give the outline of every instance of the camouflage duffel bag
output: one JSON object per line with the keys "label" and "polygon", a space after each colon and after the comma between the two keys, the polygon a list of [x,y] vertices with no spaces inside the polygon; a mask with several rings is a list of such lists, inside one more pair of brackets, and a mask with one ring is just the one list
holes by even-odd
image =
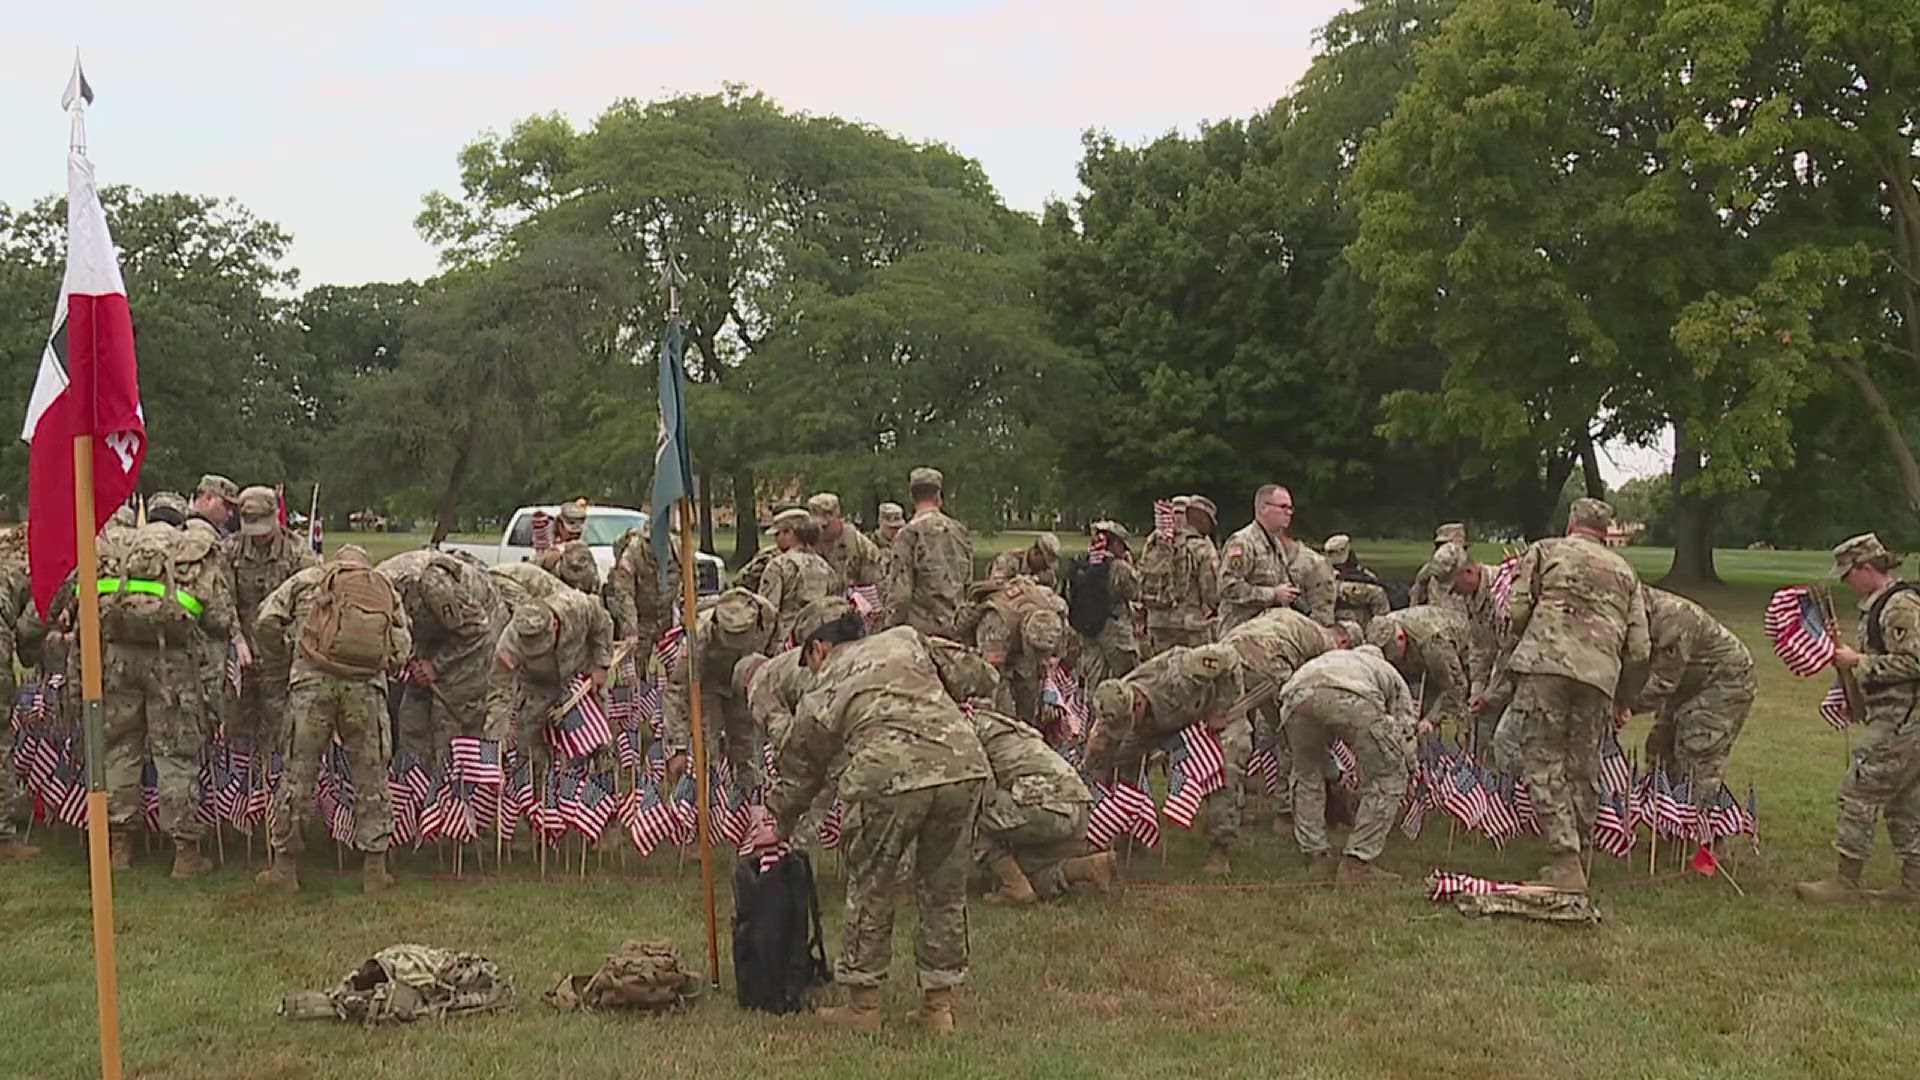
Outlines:
{"label": "camouflage duffel bag", "polygon": [[567,977],[544,995],[546,1002],[557,1009],[624,1009],[660,1013],[682,1012],[696,1003],[705,986],[701,976],[684,965],[677,945],[666,938],[626,942],[593,973]]}
{"label": "camouflage duffel bag", "polygon": [[348,974],[336,987],[328,991],[298,991],[283,996],[278,1014],[293,1019],[341,1019],[373,1024],[388,1021],[408,1022],[424,1018],[510,1008],[514,1000],[513,986],[490,959],[480,955],[417,945],[402,944],[386,948]]}

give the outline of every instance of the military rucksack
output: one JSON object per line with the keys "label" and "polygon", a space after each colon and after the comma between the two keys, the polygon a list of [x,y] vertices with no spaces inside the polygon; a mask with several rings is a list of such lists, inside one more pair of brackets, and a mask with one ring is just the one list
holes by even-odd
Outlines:
{"label": "military rucksack", "polygon": [[739,860],[734,871],[733,961],[738,1004],[746,1008],[781,1014],[811,1009],[813,993],[832,979],[825,958],[820,909],[810,861],[804,852],[790,852],[762,872],[755,857]]}
{"label": "military rucksack", "polygon": [[185,587],[200,578],[200,564],[213,554],[213,545],[197,534],[183,532],[163,523],[152,523],[134,532],[117,553],[109,573],[100,579],[102,625],[109,639],[120,642],[153,643],[167,641],[187,643],[201,612],[204,598],[195,596]]}
{"label": "military rucksack", "polygon": [[336,565],[325,569],[313,592],[307,616],[302,623],[299,640],[301,655],[325,672],[348,677],[371,677],[388,668],[391,633],[396,621],[397,598],[384,579],[368,566]]}
{"label": "military rucksack", "polygon": [[1104,560],[1095,564],[1087,554],[1075,556],[1069,567],[1067,578],[1068,623],[1080,634],[1090,637],[1099,635],[1110,619],[1112,612],[1112,600],[1110,586],[1111,562]]}
{"label": "military rucksack", "polygon": [[999,612],[1013,630],[1021,649],[1028,654],[1044,658],[1058,654],[1063,644],[1066,625],[1063,602],[1051,589],[1029,578],[1018,577],[1009,580],[998,592],[989,597],[987,603]]}
{"label": "military rucksack", "polygon": [[515,990],[492,961],[481,955],[416,945],[396,945],[382,950],[348,974],[336,987],[328,991],[300,991],[284,995],[277,1013],[291,1019],[338,1019],[359,1021],[370,1025],[386,1021],[407,1022],[428,1017],[442,1017],[464,1012],[488,1011],[512,1007]]}
{"label": "military rucksack", "polygon": [[683,963],[678,946],[669,939],[627,941],[592,974],[567,977],[544,996],[549,1004],[562,1010],[616,1008],[662,1013],[683,1011],[696,1003],[703,990],[704,980]]}
{"label": "military rucksack", "polygon": [[1148,608],[1163,609],[1170,607],[1177,601],[1182,539],[1178,536],[1169,539],[1156,535],[1149,540],[1137,566],[1138,592],[1141,603]]}

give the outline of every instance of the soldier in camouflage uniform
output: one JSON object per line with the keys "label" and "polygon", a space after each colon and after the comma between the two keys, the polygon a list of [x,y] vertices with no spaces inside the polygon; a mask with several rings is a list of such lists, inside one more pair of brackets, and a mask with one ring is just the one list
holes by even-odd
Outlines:
{"label": "soldier in camouflage uniform", "polygon": [[879,587],[883,603],[886,599],[885,591],[893,573],[894,540],[906,523],[904,508],[894,502],[882,502],[878,509],[878,525],[875,532],[874,541],[879,553],[877,564],[878,580],[875,584]]}
{"label": "soldier in camouflage uniform", "polygon": [[1452,724],[1457,728],[1467,723],[1472,688],[1468,674],[1472,633],[1466,617],[1457,611],[1432,605],[1419,605],[1391,612],[1373,621],[1365,633],[1365,640],[1376,647],[1419,695],[1418,718],[1428,725]]}
{"label": "soldier in camouflage uniform", "polygon": [[836,982],[849,989],[849,1004],[819,1013],[828,1021],[868,1033],[881,1028],[881,990],[890,964],[897,886],[902,861],[911,853],[916,908],[915,963],[923,996],[921,1018],[930,1031],[943,1036],[953,1031],[952,989],[968,980],[967,888],[977,811],[992,774],[986,751],[954,698],[967,696],[967,687],[949,687],[925,637],[913,627],[899,627],[864,637],[864,622],[845,601],[828,600],[809,608],[799,625],[803,663],[817,681],[804,698],[777,761],[779,774],[766,801],[772,821],[756,828],[754,842],[767,846],[793,831],[842,758],[838,788],[844,804],[842,849],[848,890],[842,953],[834,971]]}
{"label": "soldier in camouflage uniform", "polygon": [[770,646],[775,649],[786,648],[791,641],[798,613],[813,601],[843,594],[846,587],[838,571],[816,550],[821,528],[808,510],[794,509],[777,515],[767,533],[774,538],[780,553],[768,563],[761,577],[758,591],[777,612]]}
{"label": "soldier in camouflage uniform", "polygon": [[1316,551],[1292,538],[1288,532],[1294,513],[1293,497],[1287,488],[1269,483],[1258,488],[1254,502],[1255,520],[1229,538],[1221,550],[1220,629],[1223,633],[1273,607],[1292,607],[1325,626],[1334,624],[1335,579],[1331,567]]}
{"label": "soldier in camouflage uniform", "polygon": [[572,588],[532,562],[501,563],[487,568],[489,579],[499,602],[509,617],[525,601],[546,599]]}
{"label": "soldier in camouflage uniform", "polygon": [[1282,690],[1280,706],[1294,761],[1295,836],[1303,854],[1313,861],[1325,860],[1330,851],[1325,825],[1326,776],[1318,763],[1326,760],[1333,740],[1343,740],[1354,752],[1362,778],[1359,808],[1334,878],[1340,881],[1394,881],[1399,877],[1375,866],[1400,807],[1413,740],[1414,705],[1404,680],[1372,645],[1326,653],[1304,664]]}
{"label": "soldier in camouflage uniform", "polygon": [[1328,538],[1322,549],[1336,576],[1335,615],[1337,620],[1354,622],[1364,631],[1371,619],[1392,610],[1387,592],[1372,571],[1359,563],[1351,547],[1351,538],[1345,534],[1336,534]]}
{"label": "soldier in camouflage uniform", "polygon": [[[194,522],[203,522],[217,543],[238,532],[238,502],[241,492],[232,480],[216,474],[206,474],[200,478],[190,505],[183,510],[187,527],[194,527]],[[148,502],[150,515],[153,501],[149,498]]]}
{"label": "soldier in camouflage uniform", "polygon": [[[393,883],[384,863],[393,831],[386,773],[391,756],[386,719],[384,674],[351,677],[323,669],[296,646],[298,635],[332,566],[371,568],[367,552],[356,545],[344,545],[326,566],[302,568],[261,602],[253,634],[264,666],[286,674],[291,726],[285,773],[268,823],[269,867],[256,876],[257,885],[286,895],[298,891],[297,855],[303,848],[304,827],[321,765],[331,742],[337,737],[347,753],[354,792],[355,848],[363,853],[362,891],[377,893]],[[413,652],[406,607],[397,591],[393,591],[386,669],[394,669]],[[394,590],[383,574],[373,578]]]}
{"label": "soldier in camouflage uniform", "polygon": [[[1446,588],[1444,581],[1434,576],[1435,563],[1431,561],[1416,574],[1409,591],[1409,606],[1432,604],[1448,606],[1459,602],[1450,598],[1452,591]],[[1462,558],[1470,559],[1470,548],[1464,523],[1446,523],[1438,526],[1433,541],[1436,559],[1447,546],[1457,548]]]}
{"label": "soldier in camouflage uniform", "polygon": [[764,597],[737,587],[724,592],[712,608],[699,612],[687,648],[681,649],[666,673],[663,716],[666,789],[671,790],[688,768],[693,735],[689,710],[689,658],[696,650],[702,699],[703,729],[707,743],[707,763],[711,767],[724,757],[731,765],[735,779],[750,788],[757,785],[762,771],[762,734],[753,723],[746,701],[735,693],[734,669],[743,657],[769,650],[778,613]]}
{"label": "soldier in camouflage uniform", "polygon": [[547,597],[521,600],[496,645],[488,681],[487,732],[510,732],[521,756],[532,762],[535,775],[544,775],[553,755],[546,738],[553,710],[566,701],[570,682],[583,672],[593,682],[593,693],[600,693],[606,684],[613,653],[611,620],[597,598],[563,587]]}
{"label": "soldier in camouflage uniform", "polygon": [[1194,647],[1214,642],[1220,598],[1219,556],[1210,537],[1216,518],[1215,504],[1204,496],[1182,496],[1173,501],[1182,504],[1183,524],[1171,539],[1156,532],[1149,538],[1138,569],[1140,600],[1146,614],[1147,656],[1156,655],[1174,646]]}
{"label": "soldier in camouflage uniform", "polygon": [[537,565],[570,587],[589,595],[598,596],[602,590],[598,565],[591,548],[581,540],[569,540],[556,543],[536,559]]}
{"label": "soldier in camouflage uniform", "polygon": [[1587,881],[1579,856],[1590,840],[1597,806],[1600,743],[1619,701],[1632,701],[1645,677],[1650,645],[1642,584],[1629,565],[1603,543],[1613,510],[1603,501],[1581,497],[1572,503],[1567,536],[1537,541],[1522,555],[1511,594],[1510,650],[1504,665],[1515,681],[1511,721],[1519,724],[1522,770],[1553,861],[1541,871],[1541,884],[1583,892]]}
{"label": "soldier in camouflage uniform", "polygon": [[583,540],[588,514],[588,501],[583,497],[561,506],[554,521],[553,540],[553,547],[557,548],[569,542]]}
{"label": "soldier in camouflage uniform", "polygon": [[1280,723],[1278,699],[1281,688],[1300,666],[1329,649],[1348,647],[1352,624],[1330,630],[1290,608],[1274,608],[1224,634],[1222,642],[1231,645],[1241,657],[1244,689],[1248,694],[1263,693],[1263,699],[1248,711],[1252,748],[1272,750],[1277,760],[1280,784],[1273,800],[1275,832],[1292,835],[1293,799],[1289,781],[1292,759],[1291,746]]}
{"label": "soldier in camouflage uniform", "polygon": [[1088,738],[1086,758],[1089,774],[1099,779],[1139,779],[1146,758],[1170,737],[1193,724],[1206,724],[1219,739],[1225,761],[1225,786],[1206,797],[1203,807],[1210,854],[1204,871],[1219,877],[1231,873],[1231,850],[1241,826],[1245,766],[1251,751],[1251,727],[1245,716],[1226,716],[1241,696],[1243,663],[1235,647],[1225,642],[1192,648],[1177,646],[1142,663],[1126,676],[1100,684],[1092,693],[1093,726]]}
{"label": "soldier in camouflage uniform", "polygon": [[394,587],[408,614],[412,652],[395,711],[398,749],[431,770],[445,765],[452,738],[459,736],[504,739],[506,730],[486,727],[488,680],[499,636],[506,624],[506,608],[495,595],[492,576],[483,568],[442,552],[422,548],[390,557],[375,569]]}
{"label": "soldier in camouflage uniform", "polygon": [[1842,902],[1862,899],[1861,874],[1873,850],[1876,819],[1884,815],[1892,849],[1903,865],[1900,885],[1878,894],[1879,898],[1920,903],[1920,593],[1892,573],[1902,563],[1872,532],[1847,539],[1835,548],[1833,574],[1861,596],[1858,649],[1839,644],[1832,663],[1840,672],[1852,672],[1863,700],[1865,730],[1854,747],[1852,763],[1840,786],[1834,846],[1839,856],[1834,878],[1797,884],[1796,891],[1804,900]]}
{"label": "soldier in camouflage uniform", "polygon": [[1754,662],[1743,642],[1692,600],[1649,586],[1646,599],[1650,636],[1650,673],[1644,686],[1628,705],[1630,711],[1655,713],[1655,720],[1646,740],[1647,762],[1662,767],[1673,785],[1689,781],[1696,805],[1703,812],[1713,806],[1722,784],[1725,764],[1749,714],[1757,692]]}
{"label": "soldier in camouflage uniform", "polygon": [[[102,614],[106,786],[109,794],[109,851],[114,869],[127,869],[131,860],[131,830],[139,823],[141,775],[148,756],[156,767],[160,830],[172,836],[175,852],[172,877],[189,879],[213,868],[197,847],[202,832],[193,789],[208,732],[200,671],[200,634],[222,641],[234,632],[235,608],[213,541],[199,531],[187,532],[152,521],[101,566],[102,581],[112,579],[116,589],[103,588]],[[133,555],[150,550],[166,552],[174,593],[153,593],[171,614],[163,627],[116,614],[120,601],[143,595],[123,585],[159,579],[129,573]]]}
{"label": "soldier in camouflage uniform", "polygon": [[1431,560],[1423,566],[1421,574],[1433,583],[1429,595],[1443,597],[1448,603],[1435,605],[1460,611],[1467,621],[1469,637],[1467,667],[1469,715],[1473,723],[1472,745],[1483,758],[1494,744],[1494,736],[1500,715],[1512,699],[1512,681],[1499,664],[1505,621],[1496,609],[1490,588],[1499,570],[1473,560],[1463,546],[1447,543],[1437,547]]}
{"label": "soldier in camouflage uniform", "polygon": [[1114,881],[1113,853],[1087,854],[1085,834],[1093,797],[1076,769],[1049,745],[1039,731],[1015,719],[985,708],[970,711],[974,729],[989,759],[993,777],[977,822],[977,861],[992,870],[1000,887],[983,898],[989,903],[1018,905],[1059,898],[1075,883],[1103,892]]}
{"label": "soldier in camouflage uniform", "polygon": [[[24,663],[28,654],[16,647],[16,626],[33,608],[28,568],[24,556],[25,526],[18,526],[8,531],[5,543],[0,543],[0,691],[8,709],[13,706],[16,687],[13,672],[13,657],[19,652]],[[33,858],[39,854],[39,849],[20,840],[16,833],[14,818],[16,796],[14,771],[12,723],[0,724],[0,764],[0,862]]]}
{"label": "soldier in camouflage uniform", "polygon": [[1027,547],[1001,552],[991,561],[987,579],[997,584],[1016,576],[1026,576],[1051,588],[1058,587],[1058,569],[1061,559],[1061,544],[1057,535],[1051,532],[1040,532]]}
{"label": "soldier in camouflage uniform", "polygon": [[885,571],[881,548],[842,516],[841,502],[836,493],[824,492],[810,496],[805,507],[819,527],[819,539],[815,544],[815,550],[832,568],[846,587],[861,585],[880,586],[885,582]]}
{"label": "soldier in camouflage uniform", "polygon": [[1027,577],[1016,577],[1000,583],[980,582],[970,590],[978,608],[977,624],[971,639],[979,652],[997,672],[1008,695],[1001,705],[1023,721],[1037,726],[1040,721],[1040,687],[1044,666],[1058,656],[1066,635],[1065,604],[1048,586]]}
{"label": "soldier in camouflage uniform", "polygon": [[629,529],[616,539],[614,547],[615,558],[602,589],[602,596],[613,623],[616,640],[635,642],[633,652],[642,662],[653,653],[659,637],[672,624],[670,595],[662,589],[650,545],[642,529]]}
{"label": "soldier in camouflage uniform", "polygon": [[965,525],[943,513],[943,475],[936,469],[921,466],[910,471],[910,490],[914,504],[914,516],[896,537],[886,593],[887,610],[882,625],[910,625],[924,634],[952,638],[957,634],[955,623],[968,583],[973,580],[971,537]]}
{"label": "soldier in camouflage uniform", "polygon": [[1139,661],[1132,604],[1138,593],[1138,583],[1128,546],[1128,533],[1124,525],[1113,521],[1098,521],[1092,525],[1093,539],[1086,554],[1076,557],[1069,572],[1067,604],[1078,640],[1077,672],[1085,686],[1126,675]]}
{"label": "soldier in camouflage uniform", "polygon": [[[231,579],[243,659],[252,659],[259,651],[253,635],[260,607],[268,595],[300,570],[319,564],[306,542],[278,523],[279,497],[273,489],[255,484],[241,491],[238,499],[240,523],[239,533],[224,540],[222,555]],[[278,750],[284,747],[288,688],[284,667],[274,671],[249,663],[243,665],[239,710],[239,730],[263,749]],[[224,643],[215,641],[211,650],[224,662]]]}

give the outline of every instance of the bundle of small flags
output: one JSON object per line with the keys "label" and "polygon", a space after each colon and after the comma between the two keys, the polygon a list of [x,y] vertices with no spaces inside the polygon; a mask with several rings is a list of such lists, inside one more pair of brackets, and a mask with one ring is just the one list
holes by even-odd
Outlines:
{"label": "bundle of small flags", "polygon": [[1429,899],[1437,902],[1451,899],[1460,895],[1488,895],[1520,891],[1524,887],[1517,883],[1496,882],[1464,874],[1435,870],[1429,875],[1427,882]]}
{"label": "bundle of small flags", "polygon": [[1079,680],[1073,670],[1065,661],[1051,660],[1045,663],[1040,691],[1042,702],[1058,718],[1051,726],[1054,737],[1050,742],[1061,745],[1080,742],[1085,737],[1089,724],[1089,712]]}
{"label": "bundle of small flags", "polygon": [[[1827,625],[1821,601],[1812,589],[1803,585],[1778,589],[1770,598],[1763,617],[1763,627],[1782,663],[1794,674],[1801,677],[1812,677],[1831,665],[1837,645],[1832,628]],[[1837,730],[1844,730],[1855,721],[1841,680],[1837,677],[1817,707],[1819,717]]]}
{"label": "bundle of small flags", "polygon": [[1175,536],[1182,516],[1170,500],[1156,500],[1153,505],[1154,534],[1164,540],[1170,540]]}
{"label": "bundle of small flags", "polygon": [[1148,847],[1156,847],[1161,839],[1158,821],[1159,811],[1150,793],[1141,785],[1129,782],[1119,782],[1110,786],[1089,779],[1088,786],[1095,800],[1090,812],[1085,838],[1090,847],[1102,850],[1110,847],[1115,837],[1129,835]]}
{"label": "bundle of small flags", "polygon": [[1202,803],[1207,796],[1223,788],[1226,782],[1224,753],[1217,736],[1203,724],[1192,724],[1170,737],[1164,745],[1168,758],[1169,791],[1162,813],[1181,828],[1191,829]]}
{"label": "bundle of small flags", "polygon": [[536,554],[544,553],[552,548],[554,539],[554,517],[544,511],[534,511],[531,522],[531,547]]}
{"label": "bundle of small flags", "polygon": [[567,696],[575,702],[564,714],[548,726],[547,739],[550,747],[562,758],[576,760],[592,756],[597,750],[613,741],[613,731],[605,708],[597,692],[589,688],[589,675],[582,673],[574,677],[567,686]]}
{"label": "bundle of small flags", "polygon": [[1510,620],[1511,593],[1521,560],[1517,554],[1505,559],[1497,568],[1489,587],[1490,597],[1496,617],[1500,623],[1505,624]]}

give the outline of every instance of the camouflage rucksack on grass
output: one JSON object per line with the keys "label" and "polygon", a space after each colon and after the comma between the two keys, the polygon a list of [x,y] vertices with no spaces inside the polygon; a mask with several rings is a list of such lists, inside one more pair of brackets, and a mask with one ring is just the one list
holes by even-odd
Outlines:
{"label": "camouflage rucksack on grass", "polygon": [[187,587],[204,576],[202,564],[213,555],[213,545],[198,533],[184,532],[157,521],[134,531],[103,573],[99,585],[102,621],[108,637],[119,642],[189,642],[206,597],[195,596]]}
{"label": "camouflage rucksack on grass", "polygon": [[492,961],[481,955],[403,943],[383,949],[348,975],[330,991],[298,991],[284,995],[277,1014],[292,1019],[338,1019],[359,1021],[370,1025],[386,1021],[408,1022],[429,1017],[443,1018],[456,1013],[490,1011],[512,1007],[514,996],[513,986]]}
{"label": "camouflage rucksack on grass", "polygon": [[695,1005],[703,990],[703,979],[683,964],[677,945],[667,938],[626,942],[591,975],[567,976],[544,996],[548,1004],[559,1009],[630,1009],[647,1012],[666,1013],[683,1011]]}
{"label": "camouflage rucksack on grass", "polygon": [[301,627],[299,645],[302,655],[317,667],[336,675],[351,677],[371,677],[388,667],[391,633],[396,620],[397,597],[384,578],[367,566],[345,564],[329,567],[314,590],[310,610]]}

